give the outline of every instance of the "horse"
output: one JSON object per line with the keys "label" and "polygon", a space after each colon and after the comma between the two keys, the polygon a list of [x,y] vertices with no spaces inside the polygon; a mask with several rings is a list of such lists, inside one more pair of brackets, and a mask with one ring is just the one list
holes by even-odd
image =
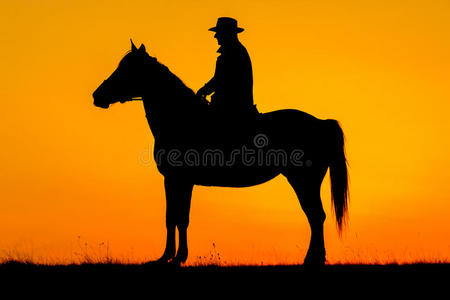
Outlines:
{"label": "horse", "polygon": [[[338,121],[331,119],[322,120],[299,110],[286,109],[239,118],[239,112],[233,115],[213,113],[207,100],[198,96],[164,65],[148,54],[143,43],[138,49],[131,40],[131,50],[124,55],[116,69],[93,93],[94,105],[106,109],[113,103],[142,100],[150,129],[154,137],[154,157],[159,172],[163,175],[166,201],[166,245],[162,256],[151,263],[182,265],[188,258],[187,232],[193,186],[247,187],[264,183],[280,175],[285,176],[294,190],[309,223],[311,232],[309,247],[303,262],[304,265],[324,265],[326,261],[323,226],[326,217],[320,195],[320,187],[329,167],[330,172],[331,200],[338,233],[341,233],[348,217],[348,200],[349,196],[347,162],[344,146],[344,133]],[[179,233],[179,246],[176,250],[175,237],[177,229]]]}

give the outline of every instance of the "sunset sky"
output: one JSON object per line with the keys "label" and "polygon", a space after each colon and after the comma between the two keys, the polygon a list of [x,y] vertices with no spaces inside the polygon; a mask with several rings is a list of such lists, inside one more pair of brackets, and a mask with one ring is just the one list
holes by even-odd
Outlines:
{"label": "sunset sky", "polygon": [[[138,262],[158,258],[165,247],[165,206],[163,180],[154,163],[146,159],[153,148],[153,140],[141,102],[112,105],[108,110],[93,107],[92,93],[115,69],[125,53],[130,50],[130,37],[138,45],[144,43],[150,55],[155,56],[195,91],[213,76],[218,45],[209,29],[221,15],[234,17],[245,30],[239,37],[249,52],[253,65],[255,102],[262,113],[287,108],[299,109],[320,118],[339,119],[345,133],[350,170],[350,196],[349,223],[342,237],[338,237],[331,209],[328,174],[322,187],[322,201],[327,214],[325,237],[328,263],[448,261],[450,254],[450,1],[389,0],[197,1],[115,1],[46,1],[2,0],[0,6],[0,97],[2,105],[0,112],[0,257],[19,255],[41,262],[75,262],[85,253],[95,256],[109,255],[127,261]],[[292,189],[283,176],[264,184],[243,189],[194,187],[189,234],[190,265],[213,258],[229,264],[302,262],[309,243],[309,226]]]}

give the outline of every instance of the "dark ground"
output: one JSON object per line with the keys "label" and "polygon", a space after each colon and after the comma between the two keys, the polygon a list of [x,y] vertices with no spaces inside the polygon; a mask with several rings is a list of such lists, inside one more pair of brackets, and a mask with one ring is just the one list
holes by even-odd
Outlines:
{"label": "dark ground", "polygon": [[[258,266],[224,267],[211,266],[195,267],[173,267],[109,264],[94,264],[59,266],[43,266],[11,262],[0,265],[0,285],[3,290],[17,285],[23,288],[13,288],[16,293],[41,292],[62,290],[77,294],[94,295],[103,295],[121,293],[127,293],[126,299],[138,299],[137,294],[156,295],[156,290],[171,295],[209,295],[213,297],[238,294],[242,296],[244,292],[250,295],[265,295],[274,293],[284,299],[294,292],[300,296],[308,291],[320,295],[327,294],[345,296],[362,291],[361,297],[398,293],[399,296],[425,294],[430,298],[433,293],[447,297],[450,289],[450,264],[373,265],[329,265],[319,268],[308,268],[301,266]],[[286,293],[286,297],[280,296]]]}

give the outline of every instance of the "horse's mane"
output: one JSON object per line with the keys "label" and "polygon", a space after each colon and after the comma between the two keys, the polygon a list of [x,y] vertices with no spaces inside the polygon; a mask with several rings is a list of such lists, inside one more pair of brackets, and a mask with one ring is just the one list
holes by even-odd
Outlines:
{"label": "horse's mane", "polygon": [[[150,68],[156,71],[157,75],[152,79],[156,81],[159,88],[152,92],[156,92],[156,96],[162,96],[166,97],[169,95],[172,101],[181,102],[180,104],[196,105],[195,102],[200,103],[200,99],[196,96],[194,91],[187,86],[181,79],[169,70],[169,68],[160,62],[154,57],[145,52],[144,56],[140,53],[137,54],[146,58],[145,63]],[[119,66],[125,61],[132,56],[136,52],[132,51],[128,51],[124,56],[119,63]],[[186,101],[190,101],[190,103],[185,103]]]}
{"label": "horse's mane", "polygon": [[157,58],[152,58],[157,65],[157,68],[160,73],[160,76],[162,76],[161,84],[165,85],[167,85],[163,87],[170,87],[173,93],[177,95],[183,96],[193,96],[195,95],[194,91],[187,86],[180,78],[169,70],[169,68],[160,62],[155,59]]}

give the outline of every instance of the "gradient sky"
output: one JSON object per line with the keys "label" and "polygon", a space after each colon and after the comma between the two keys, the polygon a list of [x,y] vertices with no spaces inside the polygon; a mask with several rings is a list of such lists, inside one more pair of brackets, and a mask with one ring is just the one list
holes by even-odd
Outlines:
{"label": "gradient sky", "polygon": [[[245,30],[239,37],[251,55],[254,71],[254,99],[261,113],[286,108],[300,109],[321,118],[332,118],[340,121],[346,135],[351,181],[350,221],[343,237],[338,238],[330,207],[329,178],[324,179],[322,201],[328,217],[324,227],[329,262],[397,262],[449,260],[450,251],[450,133],[450,1],[385,0],[205,1],[36,1],[2,0],[0,6],[0,97],[2,104],[0,111],[0,249],[2,256],[24,256],[38,261],[61,262],[75,261],[85,253],[99,257],[108,254],[120,259],[138,261],[157,258],[162,253],[165,239],[163,178],[146,158],[153,145],[153,138],[146,122],[142,103],[115,104],[106,111],[93,106],[92,92],[110,75],[130,46],[130,37],[139,45],[144,42],[149,53],[167,66],[191,88],[197,91],[214,73],[217,45],[212,33],[207,31],[219,16],[233,16]],[[215,250],[226,263],[294,263],[302,261],[309,242],[309,226],[291,187],[282,176],[263,185],[242,189],[194,187],[189,234],[190,264],[206,261]]]}

